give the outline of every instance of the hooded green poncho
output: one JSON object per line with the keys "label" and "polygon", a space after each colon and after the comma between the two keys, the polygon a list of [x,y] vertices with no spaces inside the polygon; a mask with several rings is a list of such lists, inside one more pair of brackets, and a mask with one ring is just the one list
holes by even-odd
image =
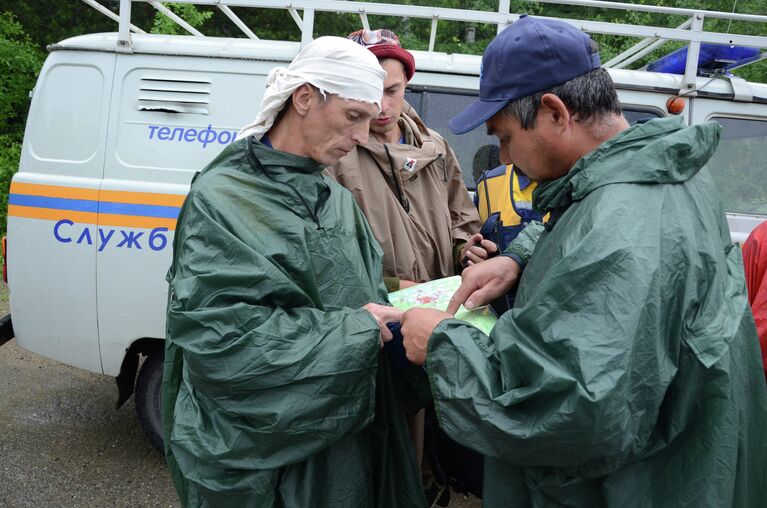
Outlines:
{"label": "hooded green poncho", "polygon": [[163,429],[166,457],[181,500],[185,506],[322,507],[422,507],[425,503],[404,412],[394,384],[391,363],[381,353],[378,327],[371,314],[359,308],[369,302],[387,302],[381,274],[381,251],[351,194],[319,172],[323,169],[311,160],[273,150],[249,138],[230,145],[195,180],[179,217],[170,282],[163,395]]}
{"label": "hooded green poncho", "polygon": [[631,127],[580,160],[565,177],[542,185],[535,196],[535,208],[552,212],[552,224],[543,232],[524,271],[514,308],[502,316],[489,337],[461,322],[447,319],[436,328],[430,340],[427,365],[440,423],[452,438],[485,454],[484,502],[487,507],[545,506],[612,507],[765,507],[767,444],[767,397],[753,321],[747,303],[740,251],[731,242],[721,203],[709,172],[701,169],[717,147],[720,129],[715,123],[685,128],[678,119],[662,119]]}

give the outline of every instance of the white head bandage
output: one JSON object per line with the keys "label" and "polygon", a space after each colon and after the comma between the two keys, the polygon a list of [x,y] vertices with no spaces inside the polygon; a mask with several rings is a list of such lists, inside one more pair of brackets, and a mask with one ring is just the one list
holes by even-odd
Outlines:
{"label": "white head bandage", "polygon": [[369,50],[353,41],[339,37],[325,36],[315,40],[302,49],[287,68],[279,67],[272,69],[266,80],[266,88],[257,117],[254,122],[246,126],[239,132],[237,139],[254,135],[258,138],[262,137],[272,126],[277,115],[295,90],[305,83],[309,83],[325,93],[335,94],[345,99],[373,103],[380,108],[383,91],[383,84],[386,73],[379,64],[377,58]]}

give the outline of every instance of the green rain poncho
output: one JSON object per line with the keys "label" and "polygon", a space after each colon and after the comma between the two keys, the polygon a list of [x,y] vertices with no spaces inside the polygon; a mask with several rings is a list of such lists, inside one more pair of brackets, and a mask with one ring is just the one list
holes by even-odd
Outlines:
{"label": "green rain poncho", "polygon": [[601,507],[765,507],[767,444],[767,397],[753,321],[747,304],[740,251],[731,242],[720,200],[709,171],[700,169],[716,149],[720,128],[714,123],[685,128],[679,119],[662,119],[631,127],[580,160],[565,177],[542,185],[535,196],[536,208],[552,211],[553,228],[543,232],[524,271],[514,308],[502,316],[489,337],[457,320],[442,321],[430,339],[427,364],[440,424],[452,438],[485,454],[485,507],[548,506]]}
{"label": "green rain poncho", "polygon": [[163,395],[163,426],[166,455],[174,482],[184,506],[279,507],[418,507],[426,505],[403,409],[397,397],[391,364],[381,352],[379,330],[373,317],[360,307],[369,302],[387,302],[381,274],[381,251],[351,194],[320,173],[322,168],[311,160],[274,150],[248,138],[230,145],[196,179],[180,214],[171,269]]}

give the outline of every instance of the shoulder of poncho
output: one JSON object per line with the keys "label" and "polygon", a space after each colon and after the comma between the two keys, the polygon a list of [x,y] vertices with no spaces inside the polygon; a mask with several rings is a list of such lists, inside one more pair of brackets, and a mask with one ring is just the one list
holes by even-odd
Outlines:
{"label": "shoulder of poncho", "polygon": [[[207,168],[197,179],[190,190],[188,199],[193,199],[201,203],[210,203],[214,204],[219,200],[222,192],[246,193],[250,195],[272,195],[283,192],[264,175],[256,172],[243,152],[231,154],[231,157],[225,160],[220,164]],[[257,207],[259,203],[254,199],[253,206]],[[238,163],[234,163],[238,157],[243,159]]]}
{"label": "shoulder of poncho", "polygon": [[[629,182],[615,182],[608,185],[595,187],[578,200],[572,203],[586,206],[592,209],[592,214],[597,216],[602,215],[603,212],[609,214],[614,212],[616,207],[623,209],[636,209],[638,214],[644,211],[649,207],[654,205],[645,201],[640,201],[631,197],[638,194],[640,188],[635,183]],[[657,197],[658,199],[662,199],[664,193],[658,192],[652,195]]]}

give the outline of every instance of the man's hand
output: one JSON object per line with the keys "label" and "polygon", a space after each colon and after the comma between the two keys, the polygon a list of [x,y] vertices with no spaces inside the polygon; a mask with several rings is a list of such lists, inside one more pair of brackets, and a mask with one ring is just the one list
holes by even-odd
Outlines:
{"label": "man's hand", "polygon": [[369,303],[362,307],[362,308],[370,313],[375,319],[379,327],[381,338],[381,343],[390,341],[392,338],[392,334],[386,325],[389,322],[395,322],[401,320],[403,312],[396,308],[373,303]]}
{"label": "man's hand", "polygon": [[494,242],[484,239],[481,234],[474,234],[468,241],[462,250],[461,259],[463,262],[464,258],[469,266],[488,259],[498,253],[498,247]]}
{"label": "man's hand", "polygon": [[400,279],[400,289],[405,289],[419,284],[418,282],[404,279]]}
{"label": "man's hand", "polygon": [[419,365],[423,365],[426,360],[426,354],[428,341],[435,327],[442,321],[453,317],[452,315],[435,309],[419,308],[412,308],[404,313],[402,317],[402,324],[403,344],[406,351],[406,356],[410,362]]}
{"label": "man's hand", "polygon": [[519,263],[508,257],[500,256],[481,263],[467,267],[462,273],[462,283],[451,299],[446,312],[454,315],[462,304],[469,310],[471,310],[486,304],[510,291],[517,282],[521,270]]}

